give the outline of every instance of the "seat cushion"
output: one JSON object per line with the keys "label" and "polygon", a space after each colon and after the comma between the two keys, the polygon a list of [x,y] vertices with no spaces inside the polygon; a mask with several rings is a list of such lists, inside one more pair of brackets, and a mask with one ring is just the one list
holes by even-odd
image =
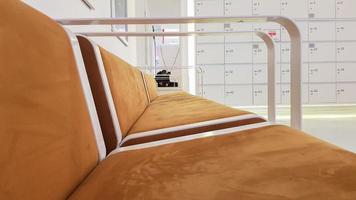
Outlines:
{"label": "seat cushion", "polygon": [[202,199],[206,200],[213,199],[250,199],[273,200],[298,199],[311,200],[326,199],[349,200],[356,199],[356,155],[285,126],[270,126],[262,128],[248,130],[227,135],[211,137],[147,148],[116,153],[110,156],[100,164],[72,196],[71,199],[123,199],[167,199],[176,200],[187,199]]}
{"label": "seat cushion", "polygon": [[128,135],[140,132],[148,131],[170,127],[201,122],[211,120],[243,115],[252,113],[245,111],[236,109],[222,105],[218,103],[183,92],[173,93],[174,94],[163,95],[158,97],[149,105],[145,111],[133,126],[130,130]]}

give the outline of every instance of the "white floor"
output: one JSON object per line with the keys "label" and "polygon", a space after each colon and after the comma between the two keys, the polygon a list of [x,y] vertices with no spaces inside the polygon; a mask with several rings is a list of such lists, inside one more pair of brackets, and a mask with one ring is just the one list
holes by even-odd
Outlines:
{"label": "white floor", "polygon": [[[356,105],[347,105],[343,106],[305,106],[303,109],[303,131],[314,136],[350,151],[356,153]],[[279,107],[277,110],[277,123],[289,125],[289,108],[285,107]],[[259,107],[261,108],[242,108],[263,116],[266,116],[266,108]]]}

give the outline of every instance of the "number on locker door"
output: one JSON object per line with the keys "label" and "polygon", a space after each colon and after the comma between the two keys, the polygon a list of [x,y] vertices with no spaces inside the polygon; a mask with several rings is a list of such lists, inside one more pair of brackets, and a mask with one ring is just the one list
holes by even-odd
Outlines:
{"label": "number on locker door", "polygon": [[224,44],[198,44],[196,50],[196,54],[197,64],[223,64],[224,62]]}
{"label": "number on locker door", "polygon": [[197,0],[195,4],[195,15],[198,16],[223,16],[224,14],[224,9],[223,11],[224,4],[223,6],[223,1],[219,0]]}
{"label": "number on locker door", "polygon": [[225,80],[226,84],[252,84],[252,66],[250,65],[226,65],[225,68]]}
{"label": "number on locker door", "polygon": [[226,86],[225,97],[225,99],[226,105],[233,106],[248,106],[252,105],[252,85],[247,85],[239,86],[233,85],[235,86]]}

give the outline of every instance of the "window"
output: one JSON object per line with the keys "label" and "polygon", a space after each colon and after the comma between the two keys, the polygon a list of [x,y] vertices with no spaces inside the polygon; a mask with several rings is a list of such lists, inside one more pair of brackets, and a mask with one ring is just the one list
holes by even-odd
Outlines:
{"label": "window", "polygon": [[[114,18],[124,18],[128,16],[127,7],[127,0],[111,0],[111,17]],[[127,32],[128,30],[128,25],[112,25],[112,31],[115,32]],[[123,37],[118,37],[118,38],[123,44],[127,46],[128,44],[128,37],[122,38]]]}

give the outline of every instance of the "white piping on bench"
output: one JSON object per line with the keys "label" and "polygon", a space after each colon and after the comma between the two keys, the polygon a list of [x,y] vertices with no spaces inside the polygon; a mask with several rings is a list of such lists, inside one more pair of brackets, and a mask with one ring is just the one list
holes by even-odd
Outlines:
{"label": "white piping on bench", "polygon": [[242,131],[265,127],[269,126],[272,124],[269,122],[261,122],[263,123],[258,123],[249,125],[236,127],[232,128],[210,131],[202,133],[174,138],[170,139],[166,139],[158,141],[151,142],[135,145],[133,145],[125,147],[120,147],[111,152],[108,156],[114,155],[114,154],[122,152],[135,150],[148,148],[169,144],[176,143],[193,140],[204,138],[212,137],[230,134],[237,134]]}
{"label": "white piping on bench", "polygon": [[[94,50],[99,70],[103,85],[106,98],[109,108],[112,121],[114,128],[115,134],[119,145],[120,141],[121,143],[122,138],[122,134],[120,126],[120,122],[117,115],[114,102],[112,96],[112,95],[109,84],[104,65],[101,55],[99,47],[91,40],[89,38],[85,38],[90,42]],[[86,36],[81,36],[84,37]]]}
{"label": "white piping on bench", "polygon": [[301,39],[300,32],[296,24],[289,18],[281,16],[235,16],[227,17],[225,16],[221,17],[191,17],[169,18],[98,18],[76,19],[60,19],[56,21],[64,25],[101,25],[124,24],[176,24],[199,23],[226,23],[231,22],[240,23],[263,22],[263,23],[270,22],[274,22],[284,26],[289,34],[291,41],[291,126],[297,129],[301,129],[302,125],[302,109],[301,86]]}
{"label": "white piping on bench", "polygon": [[75,59],[79,77],[80,77],[80,80],[84,95],[91,121],[94,134],[95,137],[98,150],[99,157],[99,161],[101,161],[105,159],[106,155],[106,148],[101,129],[94,101],[89,82],[86,71],[80,48],[79,43],[76,37],[73,33],[66,29],[65,30],[70,40],[70,41]]}
{"label": "white piping on bench", "polygon": [[259,116],[255,114],[245,114],[243,115],[237,116],[212,120],[195,123],[166,128],[158,129],[150,131],[141,132],[135,133],[133,133],[125,137],[121,143],[121,145],[130,140],[144,137],[148,136],[159,135],[164,133],[168,134],[173,132],[191,129],[203,127],[212,125],[216,125],[231,122],[241,121],[243,120],[256,118],[263,119],[265,118]]}

